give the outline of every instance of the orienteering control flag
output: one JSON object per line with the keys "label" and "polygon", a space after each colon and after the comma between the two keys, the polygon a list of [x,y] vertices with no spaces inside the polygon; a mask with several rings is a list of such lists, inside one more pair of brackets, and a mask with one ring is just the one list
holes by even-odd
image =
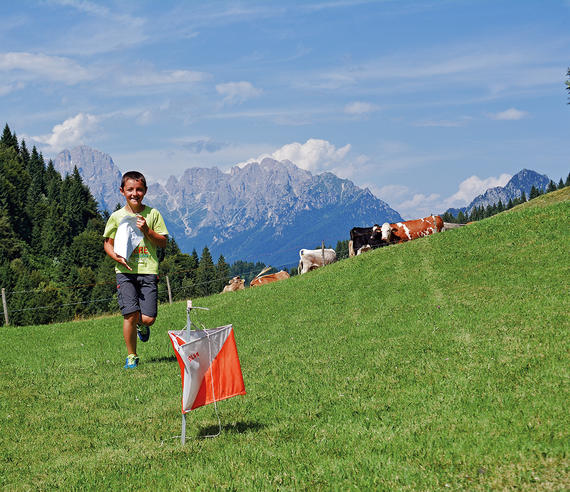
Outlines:
{"label": "orienteering control flag", "polygon": [[235,396],[246,394],[232,324],[212,329],[190,331],[184,330],[168,332],[181,370],[182,384],[183,388],[182,409],[183,414],[198,407]]}

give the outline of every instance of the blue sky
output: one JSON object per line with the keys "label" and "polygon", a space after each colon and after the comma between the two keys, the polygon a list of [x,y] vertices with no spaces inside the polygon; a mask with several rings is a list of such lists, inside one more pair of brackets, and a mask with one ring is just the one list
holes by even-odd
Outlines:
{"label": "blue sky", "polygon": [[83,143],[111,155],[120,170],[141,169],[151,182],[181,175],[185,167],[217,167],[224,169],[265,156],[289,160],[315,174],[329,170],[371,190],[408,219],[441,212],[451,206],[462,206],[490,186],[503,185],[521,168],[531,168],[558,181],[569,173],[570,108],[564,82],[570,61],[570,1],[481,0],[427,1],[384,0],[248,1],[138,1],[27,0],[0,4],[0,115],[29,147],[36,145],[48,159],[64,149]]}

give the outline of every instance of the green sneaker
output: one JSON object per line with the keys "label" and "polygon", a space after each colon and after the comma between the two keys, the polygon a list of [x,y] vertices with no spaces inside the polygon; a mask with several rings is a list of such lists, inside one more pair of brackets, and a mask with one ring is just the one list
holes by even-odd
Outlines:
{"label": "green sneaker", "polygon": [[126,361],[124,367],[126,369],[136,368],[138,365],[139,361],[139,357],[135,354],[129,354],[126,359]]}
{"label": "green sneaker", "polygon": [[150,329],[148,326],[141,324],[137,324],[137,333],[138,337],[141,341],[142,342],[146,342],[149,340],[150,334]]}

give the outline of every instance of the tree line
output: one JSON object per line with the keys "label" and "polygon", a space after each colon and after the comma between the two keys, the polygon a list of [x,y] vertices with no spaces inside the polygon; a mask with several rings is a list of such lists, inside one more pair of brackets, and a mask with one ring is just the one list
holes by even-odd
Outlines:
{"label": "tree line", "polygon": [[[30,152],[24,140],[20,142],[7,123],[0,139],[0,287],[6,291],[10,324],[19,325],[41,324],[64,321],[118,311],[114,269],[115,263],[103,252],[102,237],[109,213],[98,209],[97,203],[75,166],[72,173],[62,177],[51,160],[46,164],[42,154],[34,146]],[[240,274],[248,282],[265,267],[264,263],[239,261],[229,266],[221,254],[215,264],[207,245],[199,256],[195,249],[191,254],[182,254],[174,238],[169,238],[166,248],[159,250],[159,276],[163,279],[159,288],[159,301],[168,301],[168,292],[163,280],[168,276],[173,300],[208,295],[222,291],[229,278]],[[5,324],[2,315],[0,324]]]}
{"label": "tree line", "polygon": [[533,199],[546,193],[558,190],[570,185],[570,172],[565,181],[561,178],[558,185],[551,179],[545,190],[537,188],[533,185],[530,190],[528,200],[524,191],[519,198],[509,199],[508,204],[503,204],[501,200],[497,203],[485,206],[475,207],[467,214],[460,210],[456,217],[448,211],[441,215],[444,222],[457,223],[463,224],[468,222],[472,222],[480,220],[510,209],[515,206]]}

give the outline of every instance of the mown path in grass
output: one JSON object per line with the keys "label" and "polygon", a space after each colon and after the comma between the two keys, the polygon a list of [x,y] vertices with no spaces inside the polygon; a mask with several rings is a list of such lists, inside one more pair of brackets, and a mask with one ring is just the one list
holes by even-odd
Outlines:
{"label": "mown path in grass", "polygon": [[175,437],[180,431],[180,376],[166,330],[183,328],[186,319],[184,302],[162,307],[149,344],[139,345],[142,364],[136,371],[123,371],[124,347],[119,316],[58,325],[3,329],[0,363],[0,488],[11,490],[63,488],[186,490],[190,488],[284,489],[392,489],[431,490],[440,488],[557,490],[569,487],[568,456],[568,252],[570,202],[565,200],[542,207],[526,207],[453,231],[372,252],[305,275],[255,289],[194,300],[212,311],[197,314],[208,328],[233,322],[248,395],[219,403],[223,432],[216,440],[199,437],[218,429],[212,405],[188,414],[189,441],[183,448]]}

